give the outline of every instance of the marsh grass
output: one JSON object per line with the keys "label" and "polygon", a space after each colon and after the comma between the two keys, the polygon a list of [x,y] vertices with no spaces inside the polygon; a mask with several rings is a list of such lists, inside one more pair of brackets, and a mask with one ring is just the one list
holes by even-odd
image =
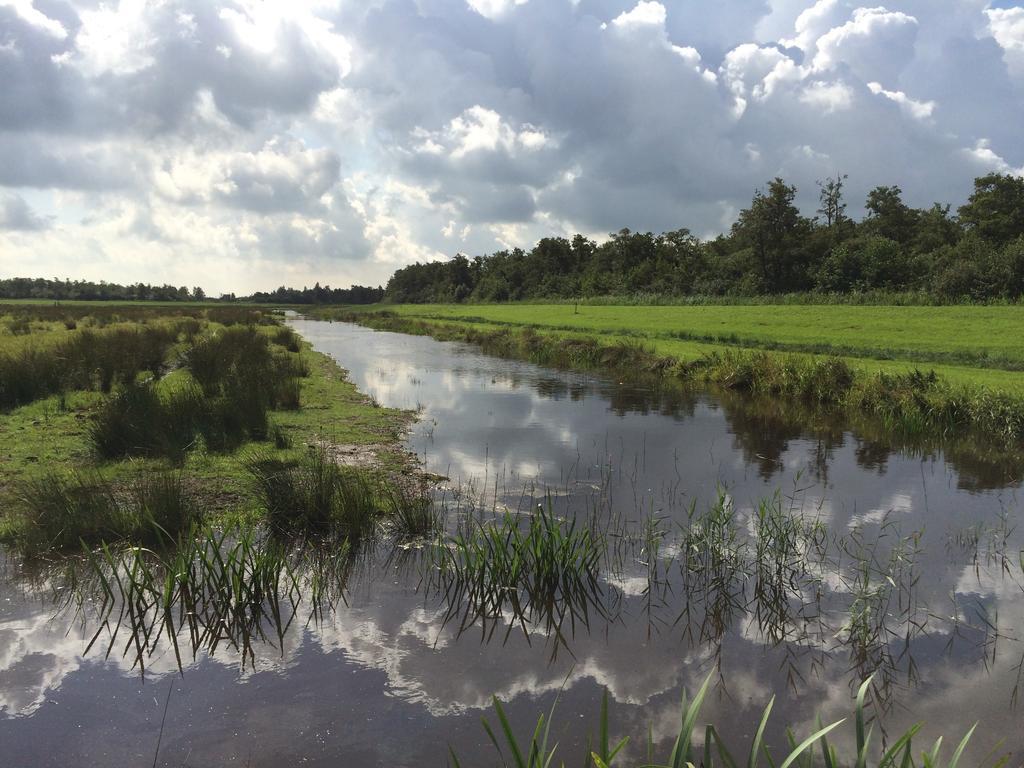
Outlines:
{"label": "marsh grass", "polygon": [[168,393],[160,393],[152,383],[133,383],[118,390],[99,407],[89,426],[89,438],[96,455],[104,460],[133,456],[163,456],[180,461],[194,444],[204,405],[201,391],[192,386],[180,387]]}
{"label": "marsh grass", "polygon": [[[826,768],[853,766],[857,768],[957,768],[976,728],[972,726],[954,747],[943,755],[943,737],[916,753],[914,740],[924,724],[919,723],[883,742],[874,738],[875,730],[867,695],[871,682],[870,677],[858,689],[851,716],[822,726],[820,718],[811,732],[802,738],[786,728],[787,745],[782,753],[773,753],[766,744],[766,734],[774,703],[774,696],[766,705],[753,732],[749,748],[740,753],[725,742],[715,724],[706,724],[702,732],[697,723],[713,677],[712,672],[690,700],[684,690],[680,710],[678,733],[669,751],[659,759],[649,734],[646,740],[646,757],[638,765],[644,768],[716,768],[756,767],[761,759],[774,768],[811,768],[818,753]],[[525,741],[517,735],[500,701],[495,696],[492,703],[500,726],[497,731],[484,717],[482,726],[504,765],[516,768],[544,768],[567,765],[564,761],[555,762],[558,744],[551,742],[551,730],[557,699],[550,712],[539,716],[530,736]],[[602,701],[598,736],[584,755],[577,756],[571,764],[603,768],[626,768],[621,756],[630,741],[629,737],[611,743],[607,690]],[[841,755],[828,736],[851,719],[854,732],[853,752]],[[461,765],[454,749],[449,747],[451,762],[457,768]],[[1009,760],[1005,757],[993,761],[994,768],[999,768]],[[697,748],[698,738],[703,736],[703,745]]]}
{"label": "marsh grass", "polygon": [[156,652],[162,639],[166,638],[181,668],[183,651],[194,657],[200,649],[212,654],[223,645],[241,654],[243,662],[252,659],[255,642],[281,643],[301,599],[299,578],[286,545],[246,528],[221,532],[207,530],[197,536],[184,536],[165,554],[138,547],[119,549],[108,546],[85,552],[89,588],[74,591],[80,612],[88,607],[81,597],[97,592],[101,595],[96,631],[87,648],[87,652],[105,635],[107,657],[117,649],[144,673],[149,657]]}
{"label": "marsh grass", "polygon": [[15,538],[24,552],[30,555],[40,555],[52,551],[75,551],[82,545],[93,546],[125,540],[129,540],[153,546],[170,544],[193,527],[200,518],[196,501],[186,488],[183,478],[179,473],[141,472],[124,484],[115,485],[96,474],[71,473],[63,474],[54,472],[21,483],[15,495]]}
{"label": "marsh grass", "polygon": [[53,473],[24,481],[16,491],[16,536],[25,552],[35,555],[50,550],[66,550],[78,547],[81,541],[91,544],[120,538],[129,524],[128,517],[118,504],[110,486],[99,477],[77,473],[69,475]]}
{"label": "marsh grass", "polygon": [[[529,640],[529,626],[540,624],[557,639],[552,651],[566,645],[562,627],[568,620],[570,633],[577,624],[588,625],[590,609],[601,610],[600,596],[603,590],[600,577],[604,543],[589,527],[555,516],[549,504],[539,504],[534,513],[526,516],[507,513],[493,520],[479,521],[470,517],[454,536],[444,538],[431,549],[432,563],[431,574],[449,606],[445,621],[456,621],[460,633],[479,624],[484,637],[489,637],[504,623],[506,639],[518,625]],[[504,622],[506,616],[513,616],[513,621]]]}
{"label": "marsh grass", "polygon": [[274,531],[285,532],[305,531],[312,532],[340,531],[354,542],[373,535],[380,512],[376,490],[364,474],[338,465],[324,446],[315,446],[295,463],[285,462],[265,452],[256,452],[245,459],[244,464],[269,525]]}
{"label": "marsh grass", "polygon": [[271,338],[274,343],[284,347],[288,352],[297,353],[301,351],[301,339],[290,326],[281,326],[273,331]]}
{"label": "marsh grass", "polygon": [[104,330],[78,330],[61,341],[37,345],[26,345],[17,350],[0,353],[0,408],[13,408],[56,393],[77,389],[109,392],[114,386],[131,384],[142,373],[147,372],[154,377],[159,377],[166,367],[168,354],[183,332],[183,327],[174,321],[132,328],[117,327]]}
{"label": "marsh grass", "polygon": [[171,545],[193,529],[198,524],[200,517],[197,502],[187,488],[183,475],[179,472],[160,472],[146,474],[139,477],[130,489],[132,508],[135,517],[136,539],[148,546]]}
{"label": "marsh grass", "polygon": [[386,484],[383,491],[384,503],[391,531],[400,540],[428,540],[434,537],[443,529],[443,513],[427,494],[425,488],[413,489],[400,483]]}
{"label": "marsh grass", "polygon": [[207,449],[216,452],[231,452],[247,440],[262,441],[272,437],[268,414],[272,409],[295,410],[301,406],[301,386],[299,378],[310,373],[307,365],[296,355],[287,352],[273,353],[266,335],[250,325],[233,327],[195,339],[185,354],[185,366],[192,380],[172,388],[161,388],[153,381],[143,383],[132,381],[119,388],[96,413],[90,428],[90,438],[96,454],[104,460],[132,456],[161,456],[181,461],[201,437]]}

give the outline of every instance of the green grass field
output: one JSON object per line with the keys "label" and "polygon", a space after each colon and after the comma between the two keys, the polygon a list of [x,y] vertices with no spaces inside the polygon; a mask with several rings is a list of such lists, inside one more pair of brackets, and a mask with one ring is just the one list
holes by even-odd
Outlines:
{"label": "green grass field", "polygon": [[902,372],[912,368],[933,369],[951,382],[983,386],[1002,391],[1024,393],[1024,306],[942,306],[743,305],[731,306],[606,306],[559,304],[504,304],[500,305],[386,305],[350,309],[387,310],[408,317],[448,320],[484,326],[513,325],[598,335],[607,339],[630,338],[643,340],[661,353],[688,360],[726,346],[768,349],[806,354],[842,356],[860,370]]}

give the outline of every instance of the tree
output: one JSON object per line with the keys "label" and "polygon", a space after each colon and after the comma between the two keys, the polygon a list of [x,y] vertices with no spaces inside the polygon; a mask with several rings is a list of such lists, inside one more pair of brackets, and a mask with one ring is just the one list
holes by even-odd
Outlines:
{"label": "tree", "polygon": [[835,178],[827,178],[825,182],[817,181],[820,191],[819,198],[821,207],[816,212],[824,217],[828,228],[835,228],[838,232],[847,220],[845,214],[847,206],[842,197],[842,191],[845,180],[849,177],[845,174],[841,175],[837,174]]}
{"label": "tree", "polygon": [[800,276],[801,256],[798,246],[799,235],[809,229],[808,223],[793,203],[797,189],[777,177],[768,183],[767,194],[761,190],[756,191],[750,207],[742,211],[733,229],[734,236],[751,247],[759,267],[765,288],[770,292],[777,292],[797,287],[801,277],[806,278],[806,274]]}
{"label": "tree", "polygon": [[1024,178],[1006,174],[992,173],[975,179],[974,190],[967,203],[958,210],[960,220],[967,230],[975,232],[985,240],[997,246],[1003,246],[1024,234]]}
{"label": "tree", "polygon": [[197,286],[192,289],[192,299],[195,301],[201,301],[205,300],[206,296],[204,291],[201,287]]}
{"label": "tree", "polygon": [[865,205],[868,215],[865,225],[870,232],[905,245],[914,237],[919,213],[905,204],[902,199],[902,190],[897,186],[879,186],[869,192]]}

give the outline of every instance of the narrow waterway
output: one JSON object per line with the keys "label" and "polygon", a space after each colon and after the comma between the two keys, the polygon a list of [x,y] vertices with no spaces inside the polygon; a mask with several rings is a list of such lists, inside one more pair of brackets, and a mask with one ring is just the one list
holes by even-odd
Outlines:
{"label": "narrow waterway", "polygon": [[[465,766],[496,764],[481,722],[496,694],[525,734],[558,696],[553,733],[567,761],[582,753],[607,688],[615,736],[633,735],[638,756],[649,725],[656,743],[675,738],[682,688],[694,689],[714,669],[719,675],[704,710],[728,739],[747,744],[764,705],[775,694],[774,723],[809,733],[818,714],[826,721],[848,717],[857,683],[873,672],[884,726],[897,733],[920,719],[955,741],[977,720],[975,743],[982,754],[999,740],[1017,766],[1024,748],[1024,714],[1016,702],[1024,661],[1024,602],[1017,469],[996,457],[895,446],[823,420],[805,421],[771,404],[557,371],[483,355],[472,346],[296,318],[294,328],[348,370],[357,387],[383,405],[420,411],[407,443],[430,472],[443,477],[436,495],[455,526],[460,515],[551,506],[561,517],[598,518],[611,537],[658,527],[666,551],[629,550],[592,610],[554,637],[541,626],[494,631],[453,621],[449,605],[423,587],[417,560],[379,552],[355,570],[343,600],[314,620],[300,611],[288,626],[241,651],[225,643],[213,653],[184,654],[182,671],[169,645],[147,658],[143,679],[126,635],[85,648],[97,630],[52,599],[62,591],[57,572],[28,578],[10,565],[0,576],[0,760],[10,766],[152,764],[159,739],[158,765],[442,766],[452,746]],[[821,532],[814,579],[775,599],[757,588],[757,559],[718,595],[722,583],[679,578],[677,532],[723,496],[743,532],[754,528],[761,500],[768,499]],[[870,585],[858,583],[858,562],[868,564]]]}

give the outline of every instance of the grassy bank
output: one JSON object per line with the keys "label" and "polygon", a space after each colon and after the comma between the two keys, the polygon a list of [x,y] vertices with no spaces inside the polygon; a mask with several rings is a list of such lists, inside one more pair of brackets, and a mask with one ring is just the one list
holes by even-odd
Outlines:
{"label": "grassy bank", "polygon": [[411,414],[379,407],[359,392],[333,360],[316,352],[267,312],[240,307],[0,306],[0,462],[0,537],[37,552],[119,539],[148,542],[157,528],[170,536],[198,522],[257,521],[271,518],[252,460],[256,456],[283,477],[308,463],[312,447],[357,465],[345,470],[345,486],[369,487],[375,511],[381,510],[395,476],[409,469],[399,441]]}
{"label": "grassy bank", "polygon": [[717,387],[727,391],[776,398],[855,419],[867,419],[887,434],[901,437],[955,439],[974,437],[982,444],[1018,448],[1024,441],[1024,392],[991,388],[975,382],[948,379],[930,368],[923,371],[917,366],[889,369],[858,366],[843,358],[708,345],[699,355],[682,354],[646,339],[466,321],[447,321],[388,313],[321,310],[321,316],[345,318],[376,328],[474,343],[493,355],[530,360],[541,365],[607,372],[622,376],[646,375],[675,381]]}
{"label": "grassy bank", "polygon": [[688,360],[725,348],[752,349],[844,357],[851,366],[870,372],[902,373],[913,367],[927,366],[952,382],[987,386],[1005,391],[1024,391],[1024,306],[849,306],[827,305],[630,306],[551,304],[503,304],[499,305],[401,305],[351,310],[370,311],[384,309],[400,316],[435,320],[588,333],[611,339],[631,338],[644,341],[658,352]]}

